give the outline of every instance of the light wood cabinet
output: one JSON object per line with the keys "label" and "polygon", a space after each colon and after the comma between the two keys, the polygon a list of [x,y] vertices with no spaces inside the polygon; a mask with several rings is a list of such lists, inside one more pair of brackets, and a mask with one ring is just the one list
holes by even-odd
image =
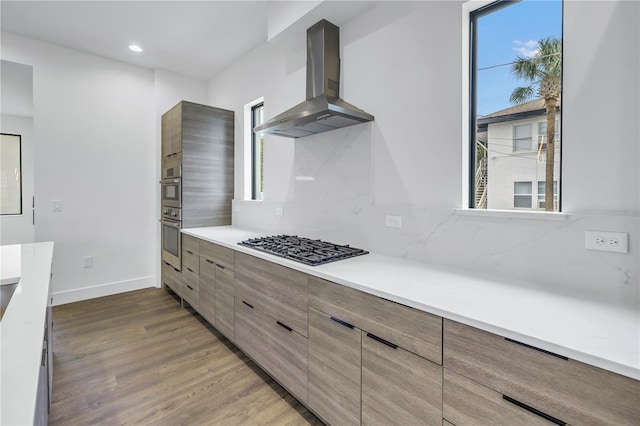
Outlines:
{"label": "light wood cabinet", "polygon": [[235,294],[234,271],[229,267],[224,266],[221,264],[216,264],[215,269],[216,287],[215,292],[215,326],[223,335],[232,340],[234,339],[234,314]]}
{"label": "light wood cabinet", "polygon": [[442,422],[442,367],[379,337],[363,331],[362,336],[362,425],[388,425],[392,424],[405,425],[434,425]]}
{"label": "light wood cabinet", "polygon": [[306,338],[284,324],[250,306],[246,301],[236,298],[235,309],[235,343],[251,358],[303,403],[307,402],[307,377],[308,343]]}
{"label": "light wood cabinet", "polygon": [[234,251],[219,245],[200,240],[199,244],[200,264],[200,290],[199,311],[202,316],[228,338],[233,339],[234,333],[234,297],[235,293],[234,272]]}
{"label": "light wood cabinet", "polygon": [[309,305],[332,316],[340,318],[361,329],[390,341],[407,350],[439,364],[442,364],[442,318],[437,316],[362,292],[348,287],[310,276],[309,281]]}
{"label": "light wood cabinet", "polygon": [[199,239],[182,233],[182,264],[183,268],[195,274],[199,274],[199,260],[200,262],[199,253]]}
{"label": "light wood cabinet", "polygon": [[[211,324],[215,326],[216,324],[215,316],[216,312],[216,265],[213,259],[202,256],[199,258],[200,262],[200,271],[199,280],[200,288],[199,313]],[[203,242],[200,244],[207,244]]]}
{"label": "light wood cabinet", "polygon": [[600,425],[604,424],[637,425],[640,421],[640,382],[635,380],[490,333],[446,319],[444,326],[444,364],[445,368],[487,387],[511,400],[570,424]]}
{"label": "light wood cabinet", "polygon": [[361,395],[361,330],[340,319],[310,308],[309,313],[309,361],[308,370],[308,406],[328,423],[334,425],[360,425]]}
{"label": "light wood cabinet", "polygon": [[[181,215],[183,228],[225,225],[231,225],[231,202],[234,192],[234,112],[205,105],[182,101],[161,116],[161,138],[163,178],[181,178]],[[165,176],[165,171],[169,167],[172,176]]]}
{"label": "light wood cabinet", "polygon": [[164,157],[170,156],[182,152],[182,103],[179,103],[161,116],[161,133],[162,155]]}
{"label": "light wood cabinet", "polygon": [[199,275],[194,273],[187,270],[183,270],[181,274],[182,276],[182,282],[183,286],[182,291],[182,299],[188,303],[194,309],[199,312],[200,311],[199,304],[199,296],[200,290],[199,279]]}
{"label": "light wood cabinet", "polygon": [[163,261],[161,267],[161,272],[162,282],[163,286],[171,289],[177,296],[182,297],[182,280],[181,271],[176,270],[173,266]]}
{"label": "light wood cabinet", "polygon": [[236,252],[235,264],[236,298],[247,301],[259,311],[285,324],[297,332],[306,337],[308,336],[308,276],[301,272],[252,256]]}
{"label": "light wood cabinet", "polygon": [[547,426],[551,424],[548,420],[527,410],[507,399],[501,394],[451,371],[445,368],[444,373],[443,396],[443,417],[457,426],[491,425],[498,426],[526,425],[535,426]]}

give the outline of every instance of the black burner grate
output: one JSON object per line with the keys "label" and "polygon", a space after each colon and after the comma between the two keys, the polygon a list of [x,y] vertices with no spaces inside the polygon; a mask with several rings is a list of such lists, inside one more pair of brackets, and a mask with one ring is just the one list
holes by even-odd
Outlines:
{"label": "black burner grate", "polygon": [[301,237],[285,235],[254,238],[239,242],[238,244],[303,263],[308,265],[315,266],[361,255],[368,254],[367,251],[345,245],[338,245],[333,243]]}

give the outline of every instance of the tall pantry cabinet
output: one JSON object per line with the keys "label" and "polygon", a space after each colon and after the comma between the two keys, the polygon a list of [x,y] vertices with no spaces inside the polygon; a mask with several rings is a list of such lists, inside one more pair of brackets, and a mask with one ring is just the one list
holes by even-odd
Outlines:
{"label": "tall pantry cabinet", "polygon": [[181,257],[182,239],[179,229],[186,228],[227,225],[231,225],[231,203],[234,192],[234,112],[214,107],[185,101],[182,101],[162,115],[161,122],[162,182],[161,212],[162,222],[162,286],[169,286],[177,295],[182,296],[182,261]]}

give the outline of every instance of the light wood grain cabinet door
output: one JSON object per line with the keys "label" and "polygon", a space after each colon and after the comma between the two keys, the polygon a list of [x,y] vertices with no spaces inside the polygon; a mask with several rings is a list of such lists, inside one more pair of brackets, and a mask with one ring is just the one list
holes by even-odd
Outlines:
{"label": "light wood grain cabinet door", "polygon": [[181,274],[182,276],[182,282],[183,286],[182,291],[183,292],[182,297],[183,301],[186,301],[194,309],[199,312],[199,295],[200,291],[199,278],[198,274],[196,274],[187,270],[183,270]]}
{"label": "light wood grain cabinet door", "polygon": [[171,154],[181,153],[182,149],[182,104],[178,104],[170,111],[169,118],[170,122],[171,148]]}
{"label": "light wood grain cabinet door", "polygon": [[204,257],[200,257],[200,274],[199,278],[200,284],[200,289],[199,312],[211,325],[216,325],[216,272],[216,264],[211,260]]}
{"label": "light wood grain cabinet door", "polygon": [[442,367],[432,362],[405,350],[391,342],[363,331],[362,340],[362,425],[435,425],[442,423]]}
{"label": "light wood grain cabinet door", "polygon": [[234,298],[235,294],[234,275],[234,270],[216,263],[215,268],[216,287],[215,285],[215,326],[223,335],[232,340],[234,339]]}
{"label": "light wood grain cabinet door", "polygon": [[241,253],[235,253],[235,272],[236,296],[246,301],[252,305],[259,311],[285,324],[304,336],[308,337],[308,278],[307,274],[252,256]]}
{"label": "light wood grain cabinet door", "polygon": [[236,298],[235,309],[235,343],[295,397],[306,404],[307,399],[307,388],[308,342],[306,338],[284,324],[262,313],[250,306],[246,301]]}
{"label": "light wood grain cabinet door", "polygon": [[446,319],[444,326],[444,364],[446,368],[537,410],[569,424],[598,425],[640,425],[640,382],[636,380],[601,369],[506,338]]}
{"label": "light wood grain cabinet door", "polygon": [[169,156],[173,153],[172,140],[172,130],[171,109],[169,111],[163,114],[161,118],[161,153],[163,158]]}
{"label": "light wood grain cabinet door", "polygon": [[443,417],[457,426],[472,426],[481,425],[504,426],[522,425],[535,426],[549,426],[553,424],[550,420],[529,410],[499,393],[451,371],[445,368],[444,373],[443,398]]}
{"label": "light wood grain cabinet door", "polygon": [[337,318],[328,315],[311,308],[309,312],[309,339],[308,406],[326,422],[332,425],[360,425],[361,395],[361,330]]}

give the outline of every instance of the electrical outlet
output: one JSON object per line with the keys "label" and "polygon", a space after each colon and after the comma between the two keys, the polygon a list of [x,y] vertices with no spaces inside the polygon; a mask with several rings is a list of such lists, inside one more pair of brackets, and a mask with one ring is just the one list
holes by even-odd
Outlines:
{"label": "electrical outlet", "polygon": [[385,220],[385,225],[386,227],[397,228],[402,228],[402,216],[386,215]]}
{"label": "electrical outlet", "polygon": [[615,252],[624,253],[628,253],[628,233],[620,232],[596,231],[585,231],[585,249],[591,250]]}
{"label": "electrical outlet", "polygon": [[276,208],[275,209],[275,215],[278,216],[283,216],[284,212],[282,207],[278,207]]}
{"label": "electrical outlet", "polygon": [[83,267],[86,268],[92,268],[93,266],[93,257],[91,256],[85,256],[87,257],[83,257]]}
{"label": "electrical outlet", "polygon": [[62,200],[52,200],[53,207],[52,210],[56,212],[62,211]]}

